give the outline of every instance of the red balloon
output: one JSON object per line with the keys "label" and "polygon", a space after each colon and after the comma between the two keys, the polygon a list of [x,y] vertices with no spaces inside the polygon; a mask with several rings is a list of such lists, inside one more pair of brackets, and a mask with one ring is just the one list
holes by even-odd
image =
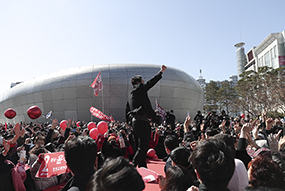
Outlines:
{"label": "red balloon", "polygon": [[76,124],[77,127],[80,127],[80,122],[79,120]]}
{"label": "red balloon", "polygon": [[156,155],[152,158],[157,159],[158,159],[158,156],[155,154]]}
{"label": "red balloon", "polygon": [[6,118],[11,119],[15,117],[16,116],[16,112],[11,108],[7,109],[4,113],[5,117],[8,117]]}
{"label": "red balloon", "polygon": [[87,126],[87,127],[89,131],[94,128],[96,128],[96,124],[93,122],[89,122]]}
{"label": "red balloon", "polygon": [[108,131],[108,124],[104,121],[100,121],[97,126],[99,133],[104,134]]}
{"label": "red balloon", "polygon": [[241,118],[244,118],[245,116],[245,114],[241,114]]}
{"label": "red balloon", "polygon": [[91,129],[89,133],[90,137],[94,139],[95,140],[96,140],[99,134],[98,129],[96,128],[92,128],[94,129]]}
{"label": "red balloon", "polygon": [[36,119],[40,117],[42,113],[39,107],[37,106],[34,106],[30,107],[27,111],[28,116],[32,119]]}
{"label": "red balloon", "polygon": [[150,148],[147,152],[147,156],[152,158],[155,157],[156,153],[154,149],[152,148]]}
{"label": "red balloon", "polygon": [[63,120],[60,122],[60,126],[64,131],[66,129],[67,125],[67,120]]}

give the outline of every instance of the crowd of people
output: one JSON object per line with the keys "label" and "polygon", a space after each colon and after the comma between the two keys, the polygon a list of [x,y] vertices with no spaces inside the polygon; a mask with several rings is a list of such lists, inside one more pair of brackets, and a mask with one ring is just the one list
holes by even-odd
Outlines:
{"label": "crowd of people", "polygon": [[[281,190],[285,190],[285,149],[284,120],[279,118],[270,118],[264,111],[260,117],[241,116],[234,118],[229,117],[224,110],[219,113],[213,111],[204,116],[199,110],[193,119],[188,115],[183,123],[176,121],[173,109],[166,113],[166,120],[153,110],[147,93],[161,78],[167,67],[162,65],[160,71],[145,83],[140,75],[134,76],[131,80],[133,87],[130,98],[126,105],[126,119],[121,122],[109,122],[106,132],[95,136],[90,129],[87,122],[83,121],[79,123],[68,118],[66,126],[61,126],[56,118],[50,123],[39,124],[23,122],[6,126],[1,123],[0,142],[2,150],[0,156],[0,191],[20,191],[29,190],[33,191],[42,190],[64,183],[63,191],[141,191],[145,189],[145,182],[136,167],[147,168],[147,157],[153,157],[165,161],[164,171],[166,175],[158,175],[156,180],[161,191],[206,191]],[[59,174],[40,178],[37,174],[49,153],[64,152],[64,157],[69,170]],[[148,151],[155,151],[155,155],[149,156]]]}
{"label": "crowd of people", "polygon": [[[210,112],[205,117],[199,111],[193,120],[188,115],[183,123],[176,121],[174,127],[170,124],[165,122],[160,124],[150,122],[151,132],[151,139],[148,145],[148,149],[153,148],[156,152],[157,158],[165,160],[165,176],[159,176],[158,181],[161,190],[257,190],[285,190],[285,136],[283,136],[284,122],[281,118],[270,119],[264,114],[254,120],[249,117],[228,118],[223,111],[219,116],[216,112]],[[69,119],[65,130],[59,126],[56,118],[49,124],[27,123],[8,124],[7,131],[3,131],[6,127],[1,123],[1,145],[2,151],[0,157],[0,190],[22,190],[19,186],[14,183],[16,177],[14,171],[18,172],[26,190],[42,190],[68,181],[66,191],[74,185],[74,181],[80,182],[81,190],[121,190],[117,188],[125,188],[122,190],[143,190],[145,186],[142,178],[135,169],[131,162],[136,152],[137,147],[132,126],[126,122],[110,122],[108,130],[104,135],[99,135],[95,140],[89,137],[88,123],[83,121],[77,126],[76,121]],[[35,176],[42,162],[45,153],[56,152],[64,151],[67,164],[71,172],[48,178],[39,178]],[[19,171],[19,164],[24,162],[30,166],[29,170]],[[21,161],[20,155],[24,149],[26,161]]]}

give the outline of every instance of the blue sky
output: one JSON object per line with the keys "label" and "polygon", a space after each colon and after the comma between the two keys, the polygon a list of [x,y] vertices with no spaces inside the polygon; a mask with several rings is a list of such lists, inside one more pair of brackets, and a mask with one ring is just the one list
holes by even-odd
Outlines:
{"label": "blue sky", "polygon": [[281,0],[266,1],[246,0],[233,1],[227,0],[203,0],[199,1],[189,0],[146,0],[142,1],[130,0],[47,0],[43,1],[19,0],[8,1],[0,0],[0,56],[1,70],[0,93],[9,89],[11,82],[24,81],[45,74],[65,69],[83,66],[116,63],[164,64],[184,71],[197,79],[199,75],[199,70],[202,69],[202,73],[207,82],[211,80],[224,80],[237,73],[235,44],[241,41],[245,42],[246,51],[262,42],[271,33],[284,31],[285,1]]}

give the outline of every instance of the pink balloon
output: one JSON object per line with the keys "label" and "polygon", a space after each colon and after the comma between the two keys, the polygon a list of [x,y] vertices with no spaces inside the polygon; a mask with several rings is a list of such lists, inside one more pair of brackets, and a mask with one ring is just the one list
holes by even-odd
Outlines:
{"label": "pink balloon", "polygon": [[104,121],[100,121],[97,126],[99,133],[104,134],[108,131],[108,124]]}
{"label": "pink balloon", "polygon": [[42,113],[39,107],[37,106],[31,106],[27,111],[28,116],[32,119],[36,119],[40,117]]}
{"label": "pink balloon", "polygon": [[15,117],[16,116],[16,112],[11,108],[7,109],[4,113],[5,117],[8,117],[6,118],[11,119]]}
{"label": "pink balloon", "polygon": [[90,137],[94,139],[95,140],[96,140],[99,134],[98,129],[96,128],[92,128],[94,129],[91,129],[89,133]]}
{"label": "pink balloon", "polygon": [[80,122],[79,120],[76,124],[77,127],[80,127]]}
{"label": "pink balloon", "polygon": [[87,126],[87,127],[89,131],[94,128],[96,128],[96,124],[93,122],[89,122]]}
{"label": "pink balloon", "polygon": [[63,120],[60,122],[60,126],[64,131],[66,129],[67,125],[67,120]]}
{"label": "pink balloon", "polygon": [[152,148],[150,148],[147,152],[147,156],[153,158],[156,154],[155,150]]}

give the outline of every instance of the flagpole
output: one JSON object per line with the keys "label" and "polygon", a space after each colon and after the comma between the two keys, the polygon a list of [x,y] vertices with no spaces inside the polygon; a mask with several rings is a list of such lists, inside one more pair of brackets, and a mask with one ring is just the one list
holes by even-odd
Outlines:
{"label": "flagpole", "polygon": [[[103,95],[104,90],[103,85],[103,81],[101,77],[102,87],[102,107],[103,113],[105,113],[104,110],[104,93]],[[100,71],[101,73],[101,70]]]}
{"label": "flagpole", "polygon": [[[103,89],[103,86],[101,74],[101,68],[100,71],[93,82],[90,87],[92,87],[94,90],[94,95],[97,96],[98,96],[99,92]],[[104,113],[104,96],[102,91],[102,96],[101,100],[102,104],[102,109]],[[92,121],[93,117],[91,114],[91,119]],[[93,98],[92,101],[91,106],[93,102]]]}
{"label": "flagpole", "polygon": [[[93,91],[91,98],[92,98],[91,101],[91,106],[93,106],[93,100],[94,88]],[[92,121],[92,116],[93,116],[91,112],[91,116],[90,121]]]}

